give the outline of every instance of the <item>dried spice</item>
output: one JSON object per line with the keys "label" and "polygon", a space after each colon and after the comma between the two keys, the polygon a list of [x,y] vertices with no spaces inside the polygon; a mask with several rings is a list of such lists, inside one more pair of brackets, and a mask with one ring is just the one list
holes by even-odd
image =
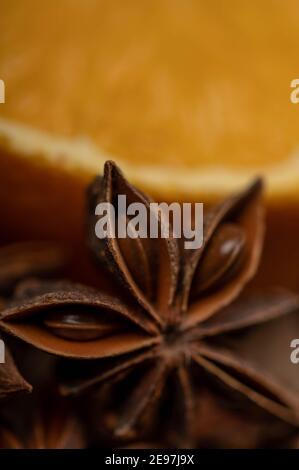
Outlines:
{"label": "dried spice", "polygon": [[[192,432],[194,399],[202,383],[221,386],[235,394],[245,395],[252,402],[276,416],[290,422],[298,422],[298,398],[268,375],[243,359],[224,345],[227,334],[240,334],[252,326],[267,322],[296,310],[299,304],[297,295],[281,289],[270,289],[255,293],[242,290],[256,272],[262,247],[263,231],[262,183],[258,179],[244,191],[227,199],[207,212],[204,219],[204,245],[196,250],[187,250],[171,235],[167,238],[150,239],[134,238],[108,238],[101,240],[95,236],[95,206],[102,201],[112,203],[117,210],[117,195],[126,195],[128,203],[141,202],[150,212],[150,199],[128,183],[114,163],[106,162],[103,178],[97,178],[90,188],[88,197],[89,207],[88,221],[90,246],[94,257],[101,264],[105,263],[114,277],[114,295],[108,295],[100,291],[64,282],[27,282],[19,286],[12,301],[7,304],[1,315],[1,328],[40,349],[65,358],[82,360],[74,368],[77,376],[63,386],[64,393],[80,393],[94,388],[103,383],[116,388],[115,412],[113,416],[113,429],[116,436],[133,436],[136,429],[152,426],[156,416],[175,420],[178,432],[187,439]],[[164,215],[160,213],[158,221],[162,233],[165,224]]]}
{"label": "dried spice", "polygon": [[[62,266],[66,257],[59,248],[51,243],[41,242],[19,242],[6,245],[0,247],[0,292],[2,296],[0,303],[0,308],[3,308],[5,304],[5,298],[16,283],[21,280],[29,276],[50,274]],[[5,363],[0,365],[0,399],[19,391],[31,391],[31,386],[26,382],[18,371],[11,355],[7,347],[5,349]]]}
{"label": "dried spice", "polygon": [[11,430],[9,426],[0,425],[0,449],[77,449],[86,448],[86,443],[83,430],[79,420],[65,401],[51,400],[45,405],[45,404],[34,413],[34,417],[30,426],[25,433],[17,433]]}
{"label": "dried spice", "polygon": [[5,353],[5,363],[0,363],[0,400],[6,398],[11,395],[18,392],[27,392],[31,391],[31,387],[20,374],[7,347]]}

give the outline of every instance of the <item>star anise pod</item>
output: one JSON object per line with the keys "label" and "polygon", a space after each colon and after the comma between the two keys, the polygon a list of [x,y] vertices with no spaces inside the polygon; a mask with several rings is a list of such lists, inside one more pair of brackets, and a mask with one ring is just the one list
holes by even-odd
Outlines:
{"label": "star anise pod", "polygon": [[80,421],[71,408],[65,401],[47,399],[47,402],[33,410],[31,422],[25,432],[17,432],[8,425],[0,424],[0,449],[79,449],[87,447],[84,434]]}
{"label": "star anise pod", "polygon": [[0,400],[6,398],[11,395],[18,392],[27,392],[31,391],[31,387],[20,374],[9,351],[7,347],[5,349],[5,362],[0,364]]}
{"label": "star anise pod", "polygon": [[[97,178],[89,189],[89,244],[96,260],[107,265],[115,280],[114,295],[108,295],[98,290],[63,282],[51,283],[35,282],[19,286],[13,299],[2,312],[0,325],[3,330],[41,349],[65,358],[88,360],[72,365],[79,379],[64,384],[64,391],[70,393],[84,392],[105,382],[116,391],[115,412],[112,421],[116,436],[132,436],[134,429],[154,426],[155,417],[159,425],[166,417],[185,438],[192,432],[194,397],[202,383],[231,391],[233,399],[238,395],[244,395],[258,406],[283,419],[293,422],[298,420],[298,398],[268,375],[225,346],[227,334],[240,334],[249,328],[287,314],[298,308],[298,296],[284,290],[272,289],[253,294],[242,290],[255,273],[259,262],[264,232],[261,181],[257,180],[242,192],[227,199],[206,212],[204,218],[204,242],[201,248],[189,251],[171,234],[166,238],[114,238],[98,239],[95,234],[95,208],[99,202],[110,202],[117,209],[117,195],[126,195],[127,203],[142,202],[150,218],[150,199],[128,183],[114,163],[106,162],[103,178]],[[158,219],[161,234],[166,229],[164,215],[160,213]]]}

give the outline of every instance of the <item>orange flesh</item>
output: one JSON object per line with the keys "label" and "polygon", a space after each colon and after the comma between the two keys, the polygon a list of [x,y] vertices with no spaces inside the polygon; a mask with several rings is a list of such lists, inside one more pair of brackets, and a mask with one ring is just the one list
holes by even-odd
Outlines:
{"label": "orange flesh", "polygon": [[150,0],[108,1],[62,0],[2,0],[0,20],[0,78],[6,82],[6,104],[0,106],[0,116],[62,136],[84,136],[112,155],[133,163],[157,163],[175,166],[202,167],[221,165],[247,168],[257,165],[269,165],[289,158],[299,145],[299,107],[290,102],[290,82],[298,76],[299,18],[299,3],[295,0],[280,2],[275,0],[253,1],[241,0]]}

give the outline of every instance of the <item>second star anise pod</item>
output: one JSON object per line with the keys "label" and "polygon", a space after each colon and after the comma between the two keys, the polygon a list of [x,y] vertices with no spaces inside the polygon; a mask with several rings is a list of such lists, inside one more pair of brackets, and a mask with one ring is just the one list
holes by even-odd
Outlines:
{"label": "second star anise pod", "polygon": [[65,262],[65,256],[60,248],[52,243],[35,241],[28,241],[26,242],[18,242],[9,244],[0,247],[0,295],[5,296],[13,287],[17,282],[28,277],[35,276],[48,276],[63,266]]}
{"label": "second star anise pod", "polygon": [[[89,245],[96,260],[107,265],[114,278],[114,295],[108,295],[98,290],[63,282],[52,283],[36,282],[20,285],[13,300],[2,311],[0,324],[2,329],[41,349],[65,358],[82,360],[70,367],[77,376],[68,379],[65,375],[64,393],[78,393],[97,388],[101,384],[116,390],[115,412],[112,420],[114,433],[118,436],[132,436],[137,429],[153,426],[155,421],[170,420],[185,439],[192,433],[194,397],[202,383],[220,386],[232,391],[232,396],[243,395],[263,409],[287,421],[298,422],[298,398],[269,376],[238,356],[225,346],[225,337],[229,334],[240,334],[251,327],[289,313],[298,308],[298,297],[284,290],[274,289],[253,294],[242,292],[246,284],[255,274],[261,253],[264,229],[261,180],[256,181],[242,192],[227,199],[204,214],[204,243],[200,249],[186,250],[183,244],[171,235],[167,238],[108,238],[101,240],[95,236],[95,206],[101,202],[113,203],[117,214],[117,195],[126,195],[127,203],[142,202],[150,216],[150,199],[128,183],[114,163],[106,162],[103,178],[96,179],[89,189],[88,198]],[[159,224],[162,234],[165,223],[164,214],[159,214]]]}
{"label": "second star anise pod", "polygon": [[11,427],[12,424],[16,425],[16,416],[8,424],[0,423],[0,449],[81,449],[86,447],[86,441],[83,429],[79,419],[70,405],[65,399],[58,399],[53,397],[44,391],[43,400],[39,400],[37,396],[32,397],[32,403],[23,403],[23,406],[35,405],[30,410],[30,419],[26,426],[22,429],[17,431]]}

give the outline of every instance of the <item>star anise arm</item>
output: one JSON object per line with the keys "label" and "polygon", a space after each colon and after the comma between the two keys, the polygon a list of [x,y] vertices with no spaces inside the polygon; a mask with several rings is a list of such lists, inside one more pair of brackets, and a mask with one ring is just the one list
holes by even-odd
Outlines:
{"label": "star anise arm", "polygon": [[160,398],[167,376],[167,364],[164,362],[155,361],[150,367],[150,368],[143,373],[138,385],[136,386],[134,390],[128,397],[122,409],[122,411],[118,418],[118,422],[115,428],[115,433],[118,437],[129,435],[143,416],[149,411],[149,407],[154,406],[155,402]]}
{"label": "star anise arm", "polygon": [[[189,328],[207,319],[234,300],[240,293],[244,287],[256,272],[261,252],[264,229],[263,212],[261,201],[262,182],[258,180],[242,193],[229,199],[213,211],[206,224],[203,247],[196,253],[190,255],[192,259],[185,269],[185,293],[183,297],[183,310],[189,305],[188,310],[183,317],[184,326]],[[210,276],[211,280],[206,291],[200,291],[200,284]],[[225,265],[227,271],[222,271]]]}
{"label": "star anise arm", "polygon": [[[116,165],[112,162],[106,162],[104,169],[104,176],[95,180],[89,189],[89,217],[88,221],[89,233],[89,243],[93,253],[100,262],[109,262],[109,269],[127,291],[134,297],[137,302],[147,313],[150,319],[160,326],[165,325],[176,290],[179,271],[179,252],[177,240],[171,236],[163,238],[159,235],[159,239],[151,239],[148,233],[147,238],[134,238],[128,237],[124,238],[107,236],[103,239],[96,238],[95,227],[97,220],[95,213],[95,208],[100,202],[111,203],[115,209],[116,217],[119,215],[117,209],[117,196],[126,196],[127,204],[141,202],[147,214],[148,230],[152,216],[157,222],[160,232],[164,230],[164,219],[162,215],[151,210],[149,199],[126,180]],[[110,221],[109,225],[114,226]]]}
{"label": "star anise arm", "polygon": [[20,292],[0,314],[0,328],[10,334],[14,335],[38,348],[50,353],[66,357],[85,359],[96,359],[125,353],[144,348],[157,342],[157,337],[149,335],[138,324],[138,319],[126,305],[116,299],[89,288],[77,284],[61,283],[37,283],[24,284],[28,288],[20,288]]}
{"label": "star anise arm", "polygon": [[244,292],[233,303],[214,315],[204,322],[198,325],[196,331],[199,336],[213,336],[231,332],[270,321],[293,312],[299,309],[299,296],[296,294],[284,288],[266,288],[262,290],[255,290]]}
{"label": "star anise arm", "polygon": [[81,393],[91,389],[105,382],[106,383],[117,382],[121,377],[121,379],[131,371],[135,367],[137,367],[151,359],[155,356],[155,351],[151,349],[147,349],[131,353],[128,355],[118,356],[117,358],[113,358],[103,363],[97,365],[88,377],[84,378],[80,375],[79,377],[68,377],[66,381],[62,379],[59,387],[61,394],[67,396]]}
{"label": "star anise arm", "polygon": [[[17,316],[29,316],[36,312],[57,307],[82,305],[88,309],[94,309],[98,314],[96,318],[99,326],[103,318],[102,326],[118,323],[121,318],[128,320],[149,334],[155,334],[156,330],[144,315],[143,310],[136,308],[135,304],[129,302],[107,294],[95,289],[80,284],[67,281],[42,281],[29,279],[30,280],[19,283],[11,300],[0,315],[1,318]],[[70,323],[69,327],[75,329],[77,326]],[[110,312],[107,319],[104,314],[105,311]],[[120,314],[117,321],[115,314]],[[95,324],[91,327],[97,329]],[[86,323],[85,328],[89,325]]]}
{"label": "star anise arm", "polygon": [[194,392],[190,374],[187,367],[183,364],[176,369],[178,387],[179,397],[178,404],[179,410],[176,410],[178,414],[178,420],[181,424],[180,429],[180,447],[189,447],[192,440],[194,417],[195,407]]}
{"label": "star anise arm", "polygon": [[232,389],[243,395],[263,409],[276,416],[292,424],[298,424],[299,416],[299,401],[297,397],[287,389],[279,383],[271,376],[267,375],[267,371],[261,371],[250,363],[241,359],[235,354],[224,348],[208,345],[203,342],[194,348],[193,360],[200,366],[212,375]]}

